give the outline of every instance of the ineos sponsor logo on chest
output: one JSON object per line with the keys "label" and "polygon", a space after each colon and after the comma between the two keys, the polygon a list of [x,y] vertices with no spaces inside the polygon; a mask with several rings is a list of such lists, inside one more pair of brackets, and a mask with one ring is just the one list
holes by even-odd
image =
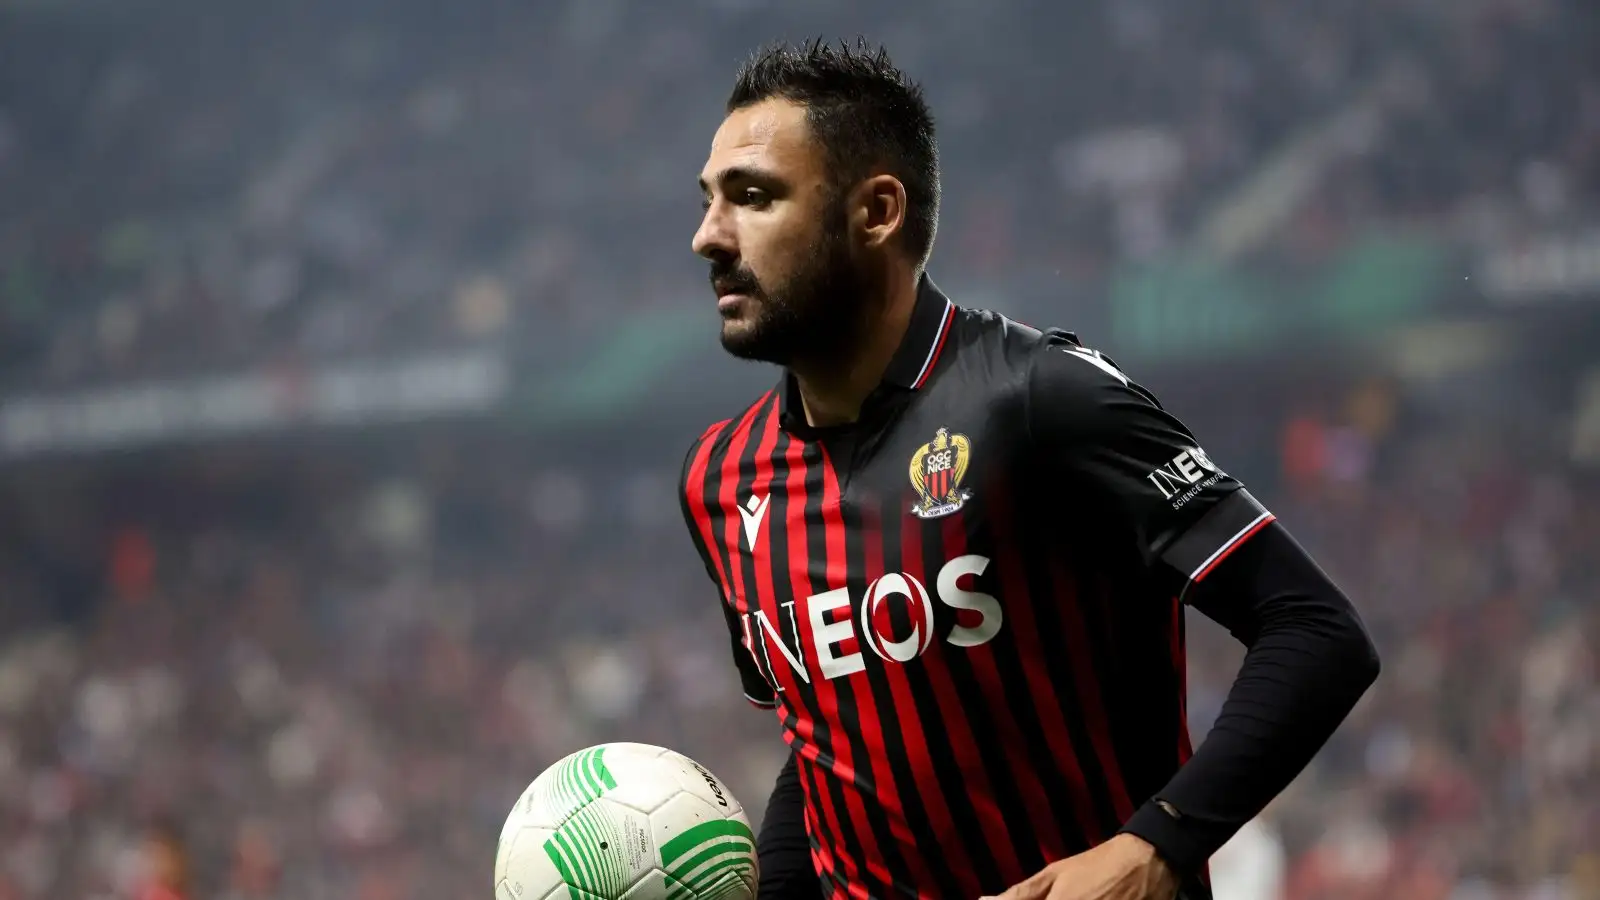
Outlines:
{"label": "ineos sponsor logo on chest", "polygon": [[[926,653],[935,642],[934,603],[973,614],[968,624],[955,625],[944,638],[945,644],[964,649],[986,644],[1001,631],[1004,613],[996,596],[960,586],[963,579],[981,577],[989,565],[989,557],[968,554],[946,562],[937,572],[932,591],[911,573],[890,572],[872,581],[858,605],[846,586],[808,597],[799,604],[792,600],[782,603],[776,621],[764,610],[753,610],[743,615],[744,643],[768,677],[775,675],[774,664],[785,663],[798,681],[809,684],[814,674],[828,680],[849,676],[867,669],[867,652],[888,663],[907,664]],[[887,633],[881,613],[890,603],[902,606],[911,627],[904,637]],[[773,688],[781,693],[785,688],[774,678]]]}

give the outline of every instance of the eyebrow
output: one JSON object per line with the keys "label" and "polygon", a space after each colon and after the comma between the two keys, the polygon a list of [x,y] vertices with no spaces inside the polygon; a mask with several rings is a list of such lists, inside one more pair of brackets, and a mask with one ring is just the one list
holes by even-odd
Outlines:
{"label": "eyebrow", "polygon": [[[732,181],[772,181],[777,179],[776,174],[764,169],[741,165],[727,168],[720,171],[713,176],[713,182],[723,184]],[[710,185],[704,177],[700,177],[697,182],[702,193],[709,193]]]}

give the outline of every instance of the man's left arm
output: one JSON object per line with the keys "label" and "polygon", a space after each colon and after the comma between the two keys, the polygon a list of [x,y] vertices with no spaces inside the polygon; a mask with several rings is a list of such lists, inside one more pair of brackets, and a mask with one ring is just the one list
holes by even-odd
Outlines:
{"label": "man's left arm", "polygon": [[1140,549],[1155,581],[1227,628],[1248,647],[1245,660],[1213,729],[1196,753],[1161,791],[1133,814],[1122,830],[1147,842],[1179,878],[1189,876],[1284,789],[1311,760],[1378,674],[1377,653],[1352,604],[1279,522],[1233,478],[1211,461],[1184,425],[1105,357],[1064,338],[1036,357],[1027,379],[1025,414],[1036,451],[1073,474],[1086,491],[1096,495]]}
{"label": "man's left arm", "polygon": [[1133,815],[1122,830],[1146,840],[1180,874],[1192,873],[1257,814],[1304,769],[1376,678],[1379,667],[1376,651],[1351,603],[1280,523],[1273,522],[1237,547],[1188,593],[1188,603],[1224,626],[1249,648],[1215,724],[1197,751],[1160,792]]}

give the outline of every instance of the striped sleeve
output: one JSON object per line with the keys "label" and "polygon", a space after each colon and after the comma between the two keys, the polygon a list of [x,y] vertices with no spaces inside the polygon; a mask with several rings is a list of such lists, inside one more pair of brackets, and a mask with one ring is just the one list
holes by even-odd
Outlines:
{"label": "striped sleeve", "polygon": [[707,497],[715,496],[715,492],[707,489],[707,481],[716,477],[716,468],[711,464],[717,439],[730,423],[723,422],[709,428],[690,448],[685,458],[679,484],[680,507],[690,536],[707,574],[717,589],[732,645],[732,651],[745,699],[759,708],[772,709],[777,706],[776,695],[757,663],[750,642],[750,634],[729,601],[729,587],[723,571],[723,561],[715,551],[716,541],[711,508],[707,504]]}
{"label": "striped sleeve", "polygon": [[1025,407],[1029,432],[1046,465],[1059,466],[1087,501],[1111,511],[1107,520],[1123,524],[1147,563],[1181,580],[1180,594],[1206,577],[1226,556],[1273,520],[1273,516],[1234,478],[1209,457],[1191,432],[1149,392],[1133,381],[1111,360],[1062,334],[1036,356],[1029,374]]}

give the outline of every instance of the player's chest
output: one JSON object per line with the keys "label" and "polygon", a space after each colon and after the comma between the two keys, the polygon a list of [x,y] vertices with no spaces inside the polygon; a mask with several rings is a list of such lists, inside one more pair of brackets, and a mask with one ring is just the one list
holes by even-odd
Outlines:
{"label": "player's chest", "polygon": [[1005,512],[1001,491],[1009,493],[1006,476],[1017,471],[1017,436],[990,410],[975,404],[967,409],[906,410],[881,427],[810,440],[785,433],[726,455],[717,474],[715,492],[705,499],[723,558],[728,561],[734,581],[747,574],[759,582],[770,575],[775,593],[803,589],[808,582],[836,587],[848,577],[883,573],[885,565],[911,566],[921,576],[926,565],[963,544],[985,539],[993,512]]}
{"label": "player's chest", "polygon": [[1017,437],[992,409],[978,406],[901,415],[886,427],[822,440],[805,440],[785,435],[729,464],[711,507],[720,544],[726,600],[744,624],[747,645],[759,651],[769,645],[822,677],[833,677],[878,659],[904,662],[952,639],[965,647],[988,640],[1001,624],[989,562],[1013,515],[1016,491],[1008,478],[1018,471]]}

